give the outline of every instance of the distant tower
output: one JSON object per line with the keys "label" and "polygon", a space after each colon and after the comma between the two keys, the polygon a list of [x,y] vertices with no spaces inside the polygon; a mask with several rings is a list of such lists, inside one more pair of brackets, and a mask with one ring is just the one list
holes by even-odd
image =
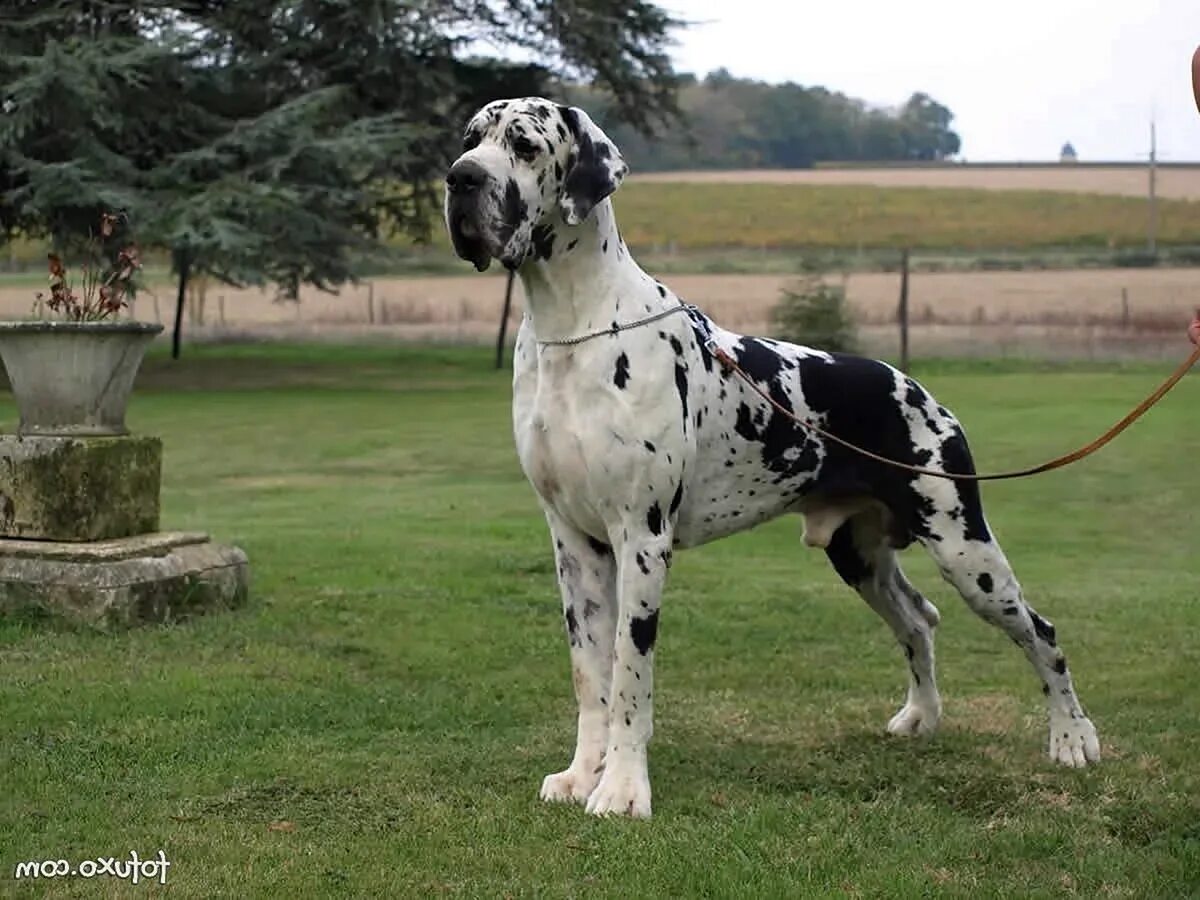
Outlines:
{"label": "distant tower", "polygon": [[1074,163],[1078,161],[1077,153],[1072,144],[1068,140],[1062,147],[1060,153],[1060,163]]}

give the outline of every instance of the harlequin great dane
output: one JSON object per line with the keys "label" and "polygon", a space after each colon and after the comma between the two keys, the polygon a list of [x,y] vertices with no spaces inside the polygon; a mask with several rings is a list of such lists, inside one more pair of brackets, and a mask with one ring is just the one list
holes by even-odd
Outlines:
{"label": "harlequin great dane", "polygon": [[790,512],[803,515],[806,544],[823,548],[837,572],[889,624],[908,660],[907,701],[886,726],[895,735],[932,733],[942,710],[934,672],[933,633],[939,613],[905,577],[895,552],[917,540],[975,613],[1002,629],[1024,650],[1048,696],[1050,758],[1073,767],[1099,759],[1098,736],[1079,703],[1053,626],[1030,607],[984,516],[977,485],[910,473],[871,460],[803,430],[714,359],[712,347],[723,349],[779,405],[872,452],[910,464],[958,473],[975,471],[962,427],[921,385],[884,363],[724,331],[637,266],[619,235],[610,198],[628,171],[616,147],[581,109],[529,98],[489,103],[466,125],[464,151],[448,172],[445,215],[455,251],[482,272],[494,258],[521,276],[528,308],[514,350],[514,430],[520,462],[540,501],[553,538],[578,711],[576,748],[569,766],[541,783],[543,800],[585,802],[588,813],[650,816],[647,744],[652,734],[653,660],[661,596],[674,549],[700,545]]}

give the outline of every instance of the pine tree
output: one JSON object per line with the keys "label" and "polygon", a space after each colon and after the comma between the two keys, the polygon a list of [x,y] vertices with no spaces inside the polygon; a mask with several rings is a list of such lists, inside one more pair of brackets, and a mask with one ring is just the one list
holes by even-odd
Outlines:
{"label": "pine tree", "polygon": [[[557,77],[593,77],[630,121],[644,128],[673,113],[671,71],[664,49],[673,20],[643,0],[376,0],[364,3],[280,0],[113,3],[20,0],[0,20],[0,232],[48,236],[60,245],[79,240],[106,209],[127,213],[143,245],[168,250],[178,275],[180,305],[188,278],[203,272],[233,283],[276,284],[285,296],[295,297],[302,283],[329,290],[348,280],[391,231],[425,236],[440,202],[439,182],[468,112],[496,96],[547,92]],[[472,52],[484,46],[520,50],[533,61],[516,64]]]}

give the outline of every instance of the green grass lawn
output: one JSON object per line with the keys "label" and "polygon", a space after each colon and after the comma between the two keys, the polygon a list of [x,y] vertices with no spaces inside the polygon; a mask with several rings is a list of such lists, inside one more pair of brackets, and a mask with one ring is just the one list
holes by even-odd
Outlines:
{"label": "green grass lawn", "polygon": [[[650,752],[655,816],[648,822],[591,819],[578,807],[545,807],[535,798],[542,776],[568,763],[575,725],[568,662],[546,529],[516,463],[508,422],[508,375],[490,371],[487,350],[248,348],[195,350],[180,367],[152,356],[129,415],[133,428],[165,439],[163,526],[204,530],[247,549],[255,576],[249,608],[174,626],[106,636],[0,622],[0,896],[153,896],[108,878],[13,882],[19,860],[167,854],[172,896],[599,896],[626,897],[969,896],[1189,897],[1200,892],[1200,583],[1197,568],[1200,377],[1189,378],[1155,412],[1094,460],[1036,480],[985,487],[989,515],[1034,605],[1054,622],[1106,755],[1099,768],[1069,772],[1049,765],[1040,687],[1016,647],[966,611],[918,549],[905,554],[908,573],[941,609],[939,672],[946,705],[941,733],[931,740],[888,739],[883,726],[901,702],[907,670],[886,626],[837,580],[820,552],[804,550],[793,519],[677,556],[664,605],[657,663],[657,732]],[[917,373],[965,421],[983,468],[1033,463],[1091,439],[1150,389],[1158,371],[998,371],[952,366]]]}

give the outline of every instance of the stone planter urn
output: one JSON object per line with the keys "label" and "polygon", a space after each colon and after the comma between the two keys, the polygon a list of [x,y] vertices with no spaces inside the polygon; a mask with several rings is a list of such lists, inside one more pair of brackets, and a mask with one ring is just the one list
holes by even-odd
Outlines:
{"label": "stone planter urn", "polygon": [[163,330],[163,325],[130,321],[34,321],[26,322],[0,322],[0,357],[8,374],[20,418],[19,435],[90,436],[112,436],[128,434],[124,418],[133,383],[146,350],[155,336]]}
{"label": "stone planter urn", "polygon": [[248,596],[249,572],[247,557],[239,547],[216,544],[204,533],[159,531],[162,442],[155,436],[130,435],[125,424],[126,406],[145,351],[163,325],[127,321],[0,321],[0,357],[7,372],[20,418],[16,434],[0,434],[0,615],[42,618],[106,630],[153,622],[173,622],[195,614],[240,606]]}

